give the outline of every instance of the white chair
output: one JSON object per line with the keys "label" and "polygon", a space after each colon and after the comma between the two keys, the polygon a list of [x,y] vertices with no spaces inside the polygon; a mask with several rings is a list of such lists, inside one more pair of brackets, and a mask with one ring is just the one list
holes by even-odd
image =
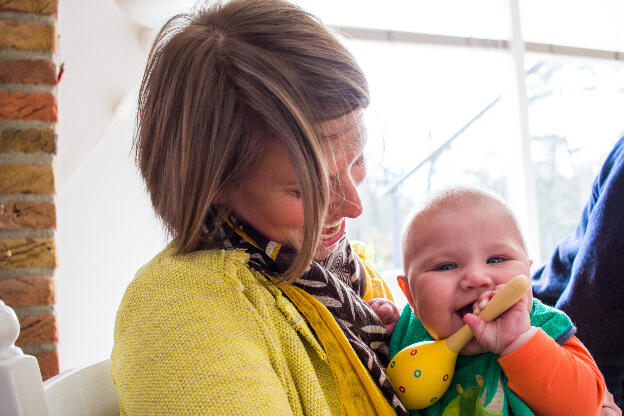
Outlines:
{"label": "white chair", "polygon": [[13,345],[19,334],[19,323],[13,310],[0,301],[0,416],[100,416],[119,415],[118,400],[111,376],[111,363],[109,359],[75,370],[64,372],[43,382],[36,359],[32,356],[23,354],[20,348]]}

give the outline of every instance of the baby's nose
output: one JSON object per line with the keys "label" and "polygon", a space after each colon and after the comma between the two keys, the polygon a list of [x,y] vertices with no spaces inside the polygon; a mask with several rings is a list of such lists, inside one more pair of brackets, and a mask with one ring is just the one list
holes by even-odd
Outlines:
{"label": "baby's nose", "polygon": [[471,268],[467,269],[463,276],[462,280],[460,284],[463,289],[481,288],[485,288],[493,286],[493,280],[489,274],[482,270],[477,268]]}

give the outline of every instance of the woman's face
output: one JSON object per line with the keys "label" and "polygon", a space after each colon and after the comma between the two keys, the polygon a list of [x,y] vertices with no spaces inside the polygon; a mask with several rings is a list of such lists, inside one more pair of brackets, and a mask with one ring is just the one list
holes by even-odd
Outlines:
{"label": "woman's face", "polygon": [[[267,238],[289,247],[300,250],[303,239],[304,216],[303,206],[297,179],[284,146],[276,140],[271,140],[266,154],[256,167],[253,174],[240,187],[229,194],[227,200],[235,215],[253,227]],[[333,251],[345,232],[345,218],[357,218],[361,213],[363,207],[356,187],[364,180],[366,172],[363,150],[366,140],[362,122],[362,110],[357,110],[340,118],[321,123],[317,127],[323,136],[326,150],[325,154],[330,182],[330,201],[327,215],[322,230],[321,242],[314,255],[314,259],[323,259]]]}

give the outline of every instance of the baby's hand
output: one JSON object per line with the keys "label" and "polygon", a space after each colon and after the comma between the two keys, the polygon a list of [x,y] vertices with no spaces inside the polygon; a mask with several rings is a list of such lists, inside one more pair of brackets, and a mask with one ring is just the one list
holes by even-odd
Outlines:
{"label": "baby's hand", "polygon": [[486,350],[502,356],[504,356],[514,351],[529,340],[534,334],[537,328],[531,326],[529,311],[530,291],[510,308],[493,321],[486,323],[476,315],[484,308],[487,303],[502,286],[500,285],[493,291],[484,292],[476,302],[473,308],[473,314],[466,314],[464,317],[464,322],[469,325],[476,339]]}
{"label": "baby's hand", "polygon": [[383,323],[385,328],[388,335],[391,335],[394,328],[399,318],[400,313],[397,307],[390,300],[382,298],[374,298],[367,301],[367,302]]}
{"label": "baby's hand", "polygon": [[609,391],[605,391],[602,404],[602,408],[598,416],[622,416],[622,412],[620,408],[615,404],[613,395]]}

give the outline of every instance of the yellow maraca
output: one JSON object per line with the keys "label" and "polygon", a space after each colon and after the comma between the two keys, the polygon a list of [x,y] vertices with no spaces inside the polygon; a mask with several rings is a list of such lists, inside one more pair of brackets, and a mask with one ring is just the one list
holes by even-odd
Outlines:
{"label": "yellow maraca", "polygon": [[[437,402],[444,394],[449,387],[454,374],[455,364],[458,354],[461,350],[473,337],[472,331],[465,325],[445,340],[419,342],[405,347],[394,356],[386,370],[386,374],[399,398],[409,410],[423,409]],[[495,294],[478,316],[486,322],[493,320],[522,298],[531,285],[529,280],[526,276],[520,275],[512,279]]]}

